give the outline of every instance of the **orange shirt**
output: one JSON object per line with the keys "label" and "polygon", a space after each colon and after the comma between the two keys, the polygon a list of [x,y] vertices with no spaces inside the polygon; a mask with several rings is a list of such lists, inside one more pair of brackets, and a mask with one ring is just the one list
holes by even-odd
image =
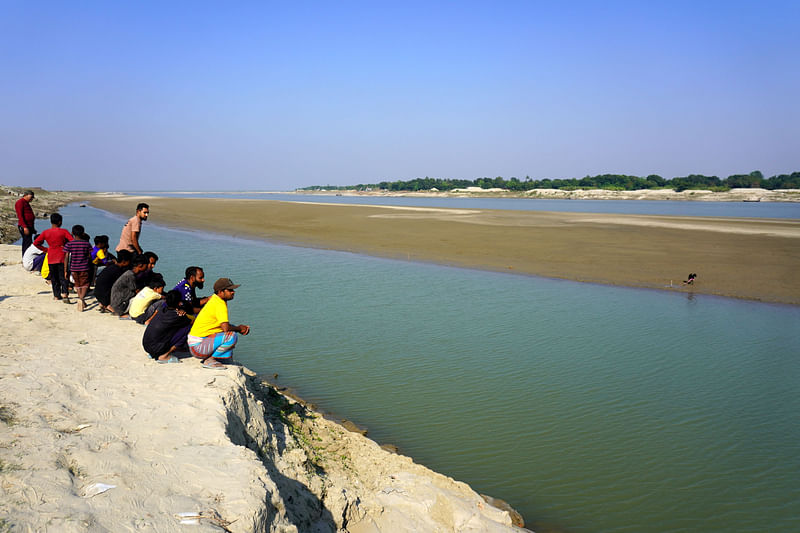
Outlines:
{"label": "orange shirt", "polygon": [[131,219],[129,219],[123,228],[120,237],[120,241],[115,251],[125,250],[129,250],[133,252],[137,252],[133,245],[133,233],[141,233],[141,220],[138,215],[134,215]]}

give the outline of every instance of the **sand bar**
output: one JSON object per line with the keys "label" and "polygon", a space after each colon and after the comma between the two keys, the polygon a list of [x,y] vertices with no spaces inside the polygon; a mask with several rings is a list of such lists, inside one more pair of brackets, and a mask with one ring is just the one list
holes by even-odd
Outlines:
{"label": "sand bar", "polygon": [[[605,284],[700,293],[796,305],[800,304],[800,220],[659,216],[464,209],[391,207],[233,199],[149,198],[152,223],[175,227],[203,229],[225,234],[416,261]],[[132,214],[139,197],[101,197],[90,200],[93,206],[125,215]],[[688,288],[680,283],[691,271],[699,274],[695,285]]]}
{"label": "sand bar", "polygon": [[69,532],[88,531],[306,532],[346,531],[353,533],[388,531],[401,533],[445,531],[514,532],[511,514],[487,503],[468,486],[415,463],[409,458],[385,451],[367,437],[349,431],[264,385],[245,367],[231,367],[223,371],[203,369],[196,358],[165,366],[148,359],[141,346],[142,326],[98,313],[92,300],[88,310],[80,314],[75,306],[53,301],[49,286],[38,276],[22,269],[19,246],[0,244],[0,343],[0,530]]}
{"label": "sand bar", "polygon": [[[393,197],[478,198],[517,198],[607,200],[657,200],[720,202],[762,201],[773,202],[800,202],[800,189],[784,189],[770,190],[758,188],[736,188],[725,191],[697,190],[684,190],[679,192],[672,189],[613,190],[603,189],[533,189],[526,191],[513,191],[496,188],[484,189],[477,187],[469,187],[462,189],[454,189],[450,191],[425,190],[421,191],[353,190],[297,190],[297,194],[325,196],[335,195],[365,197]],[[254,191],[249,194],[271,194],[262,192]]]}

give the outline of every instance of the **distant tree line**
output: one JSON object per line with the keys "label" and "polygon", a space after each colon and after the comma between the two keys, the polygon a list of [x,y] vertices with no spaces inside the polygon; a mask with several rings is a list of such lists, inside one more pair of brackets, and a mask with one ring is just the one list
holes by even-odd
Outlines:
{"label": "distant tree line", "polygon": [[708,176],[696,174],[668,179],[653,174],[645,177],[613,174],[605,174],[580,178],[531,180],[529,176],[523,180],[513,177],[507,180],[502,177],[489,178],[485,177],[473,180],[434,178],[416,178],[411,180],[383,181],[373,184],[363,184],[344,186],[327,185],[306,187],[298,190],[350,190],[427,191],[434,189],[441,191],[450,191],[457,188],[478,187],[485,189],[496,188],[511,191],[525,191],[535,189],[563,189],[567,190],[588,189],[623,190],[664,189],[672,189],[678,192],[685,190],[708,189],[714,191],[725,191],[735,188],[800,189],[800,172],[777,175],[765,179],[760,171],[755,171],[748,174],[736,174],[723,179],[716,176]]}

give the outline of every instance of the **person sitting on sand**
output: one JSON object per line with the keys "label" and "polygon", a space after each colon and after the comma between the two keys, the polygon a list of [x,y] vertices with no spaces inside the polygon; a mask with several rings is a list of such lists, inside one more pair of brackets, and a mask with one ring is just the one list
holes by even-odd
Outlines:
{"label": "person sitting on sand", "polygon": [[149,282],[157,276],[161,276],[162,275],[155,272],[154,268],[159,258],[155,252],[147,251],[143,254],[147,260],[147,268],[136,276],[136,286],[138,291],[149,285]]}
{"label": "person sitting on sand", "polygon": [[178,290],[182,295],[184,302],[190,306],[189,313],[199,313],[202,306],[206,304],[210,297],[198,298],[196,294],[196,289],[203,289],[204,285],[204,272],[202,268],[197,266],[190,266],[185,269],[185,277],[175,286],[173,290]]}
{"label": "person sitting on sand", "polygon": [[696,279],[697,275],[696,273],[690,273],[687,278],[687,280],[683,281],[683,283],[689,285],[693,284],[694,280]]}
{"label": "person sitting on sand", "polygon": [[100,272],[98,274],[95,281],[94,295],[99,305],[98,310],[101,312],[110,312],[109,308],[111,297],[111,291],[114,284],[123,273],[130,268],[130,264],[133,258],[133,254],[125,249],[117,253],[117,257]]}
{"label": "person sitting on sand", "polygon": [[78,311],[83,312],[86,307],[85,298],[89,288],[91,271],[91,256],[92,246],[89,242],[89,236],[85,234],[83,225],[73,225],[72,231],[73,240],[65,244],[64,247],[66,254],[65,264],[67,264],[73,280],[78,300]]}
{"label": "person sitting on sand", "polygon": [[[54,213],[50,215],[51,224],[51,228],[44,231],[33,241],[33,245],[38,247],[42,251],[47,253],[47,259],[49,270],[48,280],[50,280],[53,293],[55,300],[60,300],[66,303],[71,303],[68,297],[69,289],[69,284],[65,275],[65,253],[63,247],[66,243],[73,240],[72,234],[60,227],[63,221],[62,216],[58,213]],[[49,247],[41,246],[45,241]]]}
{"label": "person sitting on sand", "polygon": [[131,300],[129,310],[130,317],[140,324],[146,324],[148,320],[152,317],[163,302],[163,294],[165,283],[163,276],[161,274],[155,273],[151,278],[147,286],[141,289]]}
{"label": "person sitting on sand", "polygon": [[91,278],[90,285],[94,285],[99,270],[110,264],[115,259],[113,255],[109,253],[109,239],[107,235],[99,235],[94,237],[94,245],[92,249],[91,256],[92,263],[91,266]]}
{"label": "person sitting on sand", "polygon": [[214,285],[214,293],[200,311],[195,320],[187,339],[190,351],[195,356],[203,361],[203,367],[213,369],[225,369],[223,362],[230,362],[232,358],[232,353],[238,339],[237,332],[247,336],[251,328],[246,325],[233,325],[228,320],[228,313],[227,302],[234,299],[235,291],[240,285],[234,283],[228,278],[219,278]]}
{"label": "person sitting on sand", "polygon": [[137,293],[136,280],[136,275],[144,271],[148,268],[148,259],[143,255],[136,255],[132,262],[132,268],[124,272],[114,283],[111,290],[111,299],[108,308],[111,312],[123,318],[128,318],[127,313],[130,301]]}
{"label": "person sitting on sand", "polygon": [[143,253],[148,260],[148,270],[153,271],[156,265],[159,258],[157,254],[155,252],[151,251],[147,251]]}
{"label": "person sitting on sand", "polygon": [[177,291],[173,290],[166,293],[164,305],[155,312],[145,330],[142,340],[143,347],[150,357],[154,359],[159,363],[175,363],[179,362],[178,358],[171,354],[175,352],[183,352],[188,351],[187,339],[192,323],[185,310],[181,294]]}
{"label": "person sitting on sand", "polygon": [[24,269],[30,272],[41,271],[43,263],[45,262],[45,253],[36,246],[29,246],[23,255],[22,264]]}

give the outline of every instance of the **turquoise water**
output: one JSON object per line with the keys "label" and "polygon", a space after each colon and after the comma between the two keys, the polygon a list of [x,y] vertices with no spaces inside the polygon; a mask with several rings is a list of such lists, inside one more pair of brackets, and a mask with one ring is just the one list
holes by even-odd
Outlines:
{"label": "turquoise water", "polygon": [[[279,373],[278,381],[325,409],[367,427],[374,440],[393,443],[417,461],[472,485],[477,491],[506,499],[524,515],[530,527],[560,531],[800,531],[800,308],[677,293],[609,287],[372,258],[352,254],[277,245],[161,228],[147,223],[141,241],[162,256],[157,269],[175,283],[189,263],[204,265],[209,285],[224,275],[243,285],[231,306],[231,321],[250,324],[254,330],[238,346],[236,358],[262,374]],[[106,233],[116,240],[123,219],[89,208],[65,207],[65,226],[82,222],[90,234]]]}

